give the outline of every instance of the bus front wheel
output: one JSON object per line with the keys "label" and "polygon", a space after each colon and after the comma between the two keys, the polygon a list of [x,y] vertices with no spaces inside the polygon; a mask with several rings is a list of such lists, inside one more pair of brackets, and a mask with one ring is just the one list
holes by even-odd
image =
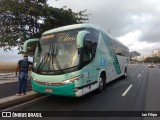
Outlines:
{"label": "bus front wheel", "polygon": [[104,90],[105,84],[105,76],[103,75],[101,75],[99,79],[99,86],[97,90],[98,93],[102,92]]}
{"label": "bus front wheel", "polygon": [[125,68],[125,71],[123,76],[124,80],[127,76],[127,68]]}

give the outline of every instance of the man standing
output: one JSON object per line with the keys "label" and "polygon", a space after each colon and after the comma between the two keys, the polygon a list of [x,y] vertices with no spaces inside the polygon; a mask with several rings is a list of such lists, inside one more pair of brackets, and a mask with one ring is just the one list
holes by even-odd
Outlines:
{"label": "man standing", "polygon": [[26,95],[27,81],[28,73],[29,65],[32,65],[33,63],[29,61],[28,60],[28,56],[26,55],[25,54],[23,60],[19,60],[17,66],[16,73],[15,74],[17,77],[17,73],[19,70],[19,78],[18,89],[18,93],[15,95],[20,96],[23,91],[24,96],[25,95]]}

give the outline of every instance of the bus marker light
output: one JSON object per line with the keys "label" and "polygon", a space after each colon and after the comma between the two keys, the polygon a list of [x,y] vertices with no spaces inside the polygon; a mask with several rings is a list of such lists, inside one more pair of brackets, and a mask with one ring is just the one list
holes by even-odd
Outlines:
{"label": "bus marker light", "polygon": [[74,92],[78,92],[78,91],[77,87],[75,90],[74,88]]}

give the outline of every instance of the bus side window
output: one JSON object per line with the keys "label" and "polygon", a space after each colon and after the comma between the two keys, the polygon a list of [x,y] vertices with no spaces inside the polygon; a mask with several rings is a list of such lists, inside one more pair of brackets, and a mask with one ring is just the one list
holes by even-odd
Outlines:
{"label": "bus side window", "polygon": [[85,40],[84,42],[83,55],[83,59],[82,59],[84,62],[88,62],[92,60],[92,54],[91,56],[92,52],[92,45],[91,41]]}
{"label": "bus side window", "polygon": [[91,33],[86,34],[86,36],[84,38],[84,44],[83,51],[82,60],[85,65],[92,61],[94,58],[96,54],[97,44],[99,36],[99,34],[100,32],[91,28],[86,29]]}
{"label": "bus side window", "polygon": [[99,37],[100,32],[98,30],[91,28],[86,29],[90,32],[89,38],[92,43],[92,53],[96,54],[97,45]]}

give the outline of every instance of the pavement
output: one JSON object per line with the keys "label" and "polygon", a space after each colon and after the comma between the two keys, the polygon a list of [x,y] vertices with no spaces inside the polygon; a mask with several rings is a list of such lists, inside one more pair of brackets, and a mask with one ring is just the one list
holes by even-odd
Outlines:
{"label": "pavement", "polygon": [[134,68],[138,66],[138,64],[128,64],[128,66],[130,69]]}
{"label": "pavement", "polygon": [[0,86],[2,84],[6,84],[11,83],[18,82],[18,77],[16,77],[14,73],[0,73]]}
{"label": "pavement", "polygon": [[28,87],[26,95],[16,96],[15,94],[17,93],[18,89],[18,77],[16,77],[14,73],[0,73],[0,94],[1,92],[0,97],[0,109],[2,108],[6,108],[6,107],[21,103],[25,101],[27,101],[31,99],[35,98],[39,96],[41,96],[41,94],[37,93],[33,91],[32,91],[30,82],[28,83]]}
{"label": "pavement", "polygon": [[16,104],[22,103],[22,102],[30,100],[39,96],[41,96],[41,94],[39,94],[33,91],[30,91],[26,93],[26,95],[17,96],[15,95],[7,97],[0,99],[0,110],[2,108],[6,108],[6,107],[15,105]]}

